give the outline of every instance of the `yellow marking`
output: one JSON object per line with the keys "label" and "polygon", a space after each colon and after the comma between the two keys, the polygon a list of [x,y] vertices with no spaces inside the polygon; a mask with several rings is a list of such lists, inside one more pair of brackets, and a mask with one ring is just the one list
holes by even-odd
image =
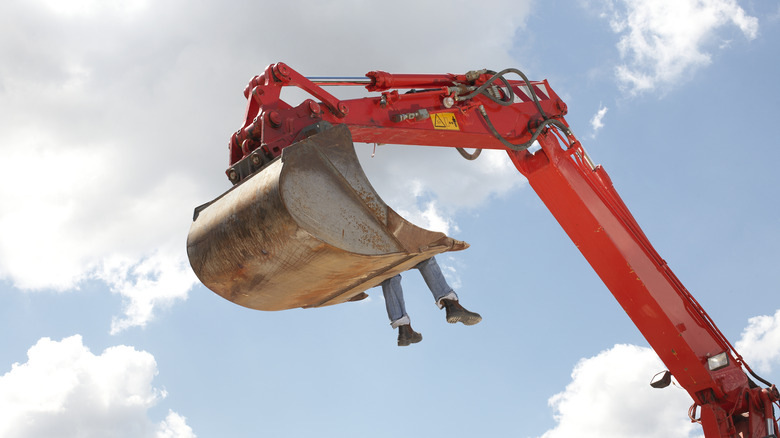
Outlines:
{"label": "yellow marking", "polygon": [[459,126],[454,113],[433,113],[431,117],[434,129],[445,130],[460,130]]}

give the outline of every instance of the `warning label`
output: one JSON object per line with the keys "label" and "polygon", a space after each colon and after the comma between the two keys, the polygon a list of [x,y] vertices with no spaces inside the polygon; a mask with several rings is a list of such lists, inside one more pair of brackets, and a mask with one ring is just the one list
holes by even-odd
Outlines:
{"label": "warning label", "polygon": [[460,129],[454,113],[435,113],[431,114],[431,118],[433,125],[433,129],[454,130],[458,130]]}

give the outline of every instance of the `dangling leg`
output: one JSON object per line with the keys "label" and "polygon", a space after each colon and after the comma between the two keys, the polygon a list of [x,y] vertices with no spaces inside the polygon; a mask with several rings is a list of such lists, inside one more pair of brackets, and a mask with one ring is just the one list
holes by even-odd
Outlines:
{"label": "dangling leg", "polygon": [[458,296],[446,281],[440,268],[434,257],[429,258],[415,266],[420,272],[434,297],[436,304],[439,308],[446,308],[446,318],[449,323],[454,323],[461,322],[466,325],[473,325],[479,323],[482,318],[478,313],[468,311],[459,303]]}
{"label": "dangling leg", "polygon": [[425,282],[429,288],[436,302],[436,304],[440,309],[444,307],[442,300],[447,299],[457,301],[458,296],[446,281],[440,268],[434,257],[432,257],[421,262],[414,267],[420,271]]}
{"label": "dangling leg", "polygon": [[401,276],[397,275],[382,282],[381,284],[386,306],[388,316],[391,322],[391,328],[399,328],[398,339],[398,346],[407,346],[413,343],[421,342],[422,338],[422,334],[416,332],[411,328],[410,319],[406,313],[402,287],[401,286]]}

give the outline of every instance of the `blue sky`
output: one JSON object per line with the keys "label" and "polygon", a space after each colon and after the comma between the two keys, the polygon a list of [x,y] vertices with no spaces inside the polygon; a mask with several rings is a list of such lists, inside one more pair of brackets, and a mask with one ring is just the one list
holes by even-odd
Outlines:
{"label": "blue sky", "polygon": [[[226,190],[227,138],[241,123],[245,82],[272,62],[283,61],[307,76],[358,76],[372,70],[406,73],[459,73],[478,68],[520,67],[532,79],[546,79],[569,106],[568,121],[594,160],[603,165],[655,247],[756,371],[769,381],[780,382],[780,249],[776,126],[780,109],[780,1],[574,1],[416,2],[375,3],[355,1],[298,2],[33,0],[0,4],[0,296],[0,436],[256,437],[343,436],[572,436],[695,437],[702,433],[687,420],[688,394],[676,387],[653,391],[647,382],[663,365],[530,188],[499,151],[469,163],[448,149],[399,146],[356,146],[367,174],[387,203],[419,225],[443,230],[473,246],[439,260],[466,307],[482,313],[483,322],[473,327],[447,325],[416,271],[404,275],[407,309],[424,342],[405,348],[396,347],[379,289],[369,291],[369,299],[321,309],[260,313],[229,303],[195,281],[183,251],[193,208]],[[361,90],[334,90],[346,96],[365,96]]]}

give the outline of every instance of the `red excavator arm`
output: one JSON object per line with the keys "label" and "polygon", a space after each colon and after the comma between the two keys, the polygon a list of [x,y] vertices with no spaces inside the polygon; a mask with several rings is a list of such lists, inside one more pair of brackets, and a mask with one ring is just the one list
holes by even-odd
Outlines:
{"label": "red excavator arm", "polygon": [[[473,157],[462,148],[505,149],[515,166],[522,173],[670,371],[653,386],[662,387],[669,383],[669,372],[692,397],[691,419],[701,423],[706,437],[777,437],[774,405],[780,397],[775,386],[755,375],[699,304],[654,249],[613,186],[604,168],[594,165],[564,119],[568,108],[545,81],[529,81],[519,70],[509,69],[498,73],[482,70],[460,75],[396,75],[374,71],[361,78],[306,78],[282,63],[276,63],[251,80],[244,92],[248,102],[244,126],[231,137],[229,179],[237,185],[280,156],[285,148],[337,125],[345,125],[356,142],[457,147],[465,157]],[[360,99],[340,100],[324,90],[323,85],[363,86],[375,95]],[[287,86],[296,86],[313,96],[295,107],[279,99],[282,88]],[[520,80],[507,80],[509,74],[518,75]],[[746,373],[766,386],[759,387]],[[541,147],[529,149],[536,142]]]}

